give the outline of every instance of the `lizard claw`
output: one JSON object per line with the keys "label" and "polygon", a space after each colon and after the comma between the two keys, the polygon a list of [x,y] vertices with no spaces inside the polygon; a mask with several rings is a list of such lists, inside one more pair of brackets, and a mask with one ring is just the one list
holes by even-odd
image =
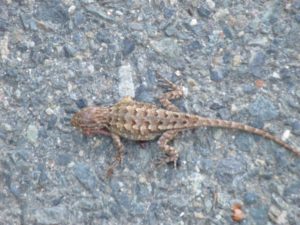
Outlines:
{"label": "lizard claw", "polygon": [[179,166],[180,166],[180,162],[177,157],[175,160],[174,156],[167,156],[165,157],[164,157],[160,159],[159,159],[155,162],[155,166],[158,168],[162,166],[162,165],[169,164],[173,164],[173,165],[175,169]]}
{"label": "lizard claw", "polygon": [[120,164],[122,163],[123,159],[123,157],[121,156],[117,156],[116,158],[111,165],[110,165],[108,170],[107,171],[106,176],[107,178],[111,177],[113,173],[115,168]]}
{"label": "lizard claw", "polygon": [[170,81],[164,78],[162,79],[158,79],[157,82],[158,80],[158,85],[170,91],[176,89],[176,85],[174,84]]}
{"label": "lizard claw", "polygon": [[170,90],[172,90],[176,89],[176,85],[172,82],[162,76],[161,74],[157,73],[156,72],[157,77],[158,85],[162,87],[166,88]]}

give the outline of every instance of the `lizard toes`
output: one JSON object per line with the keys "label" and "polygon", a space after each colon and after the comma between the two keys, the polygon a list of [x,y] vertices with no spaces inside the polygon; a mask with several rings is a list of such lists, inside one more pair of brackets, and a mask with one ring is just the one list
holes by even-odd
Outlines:
{"label": "lizard toes", "polygon": [[181,163],[179,156],[178,158],[172,161],[167,162],[167,164],[172,166],[173,165],[175,169],[178,167],[180,167]]}
{"label": "lizard toes", "polygon": [[162,158],[161,158],[156,161],[155,164],[156,167],[161,167],[161,166],[166,164],[171,165],[173,165],[175,169],[180,166],[180,161],[178,157],[172,156],[167,156]]}

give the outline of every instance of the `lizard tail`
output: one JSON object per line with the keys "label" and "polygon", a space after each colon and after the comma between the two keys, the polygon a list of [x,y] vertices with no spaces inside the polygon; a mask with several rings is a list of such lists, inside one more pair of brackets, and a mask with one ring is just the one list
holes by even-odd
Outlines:
{"label": "lizard tail", "polygon": [[246,132],[258,135],[270,140],[271,140],[279,145],[292,152],[298,156],[300,157],[300,151],[293,147],[288,144],[281,139],[273,135],[266,131],[261,129],[255,128],[251,126],[237,122],[217,119],[211,119],[207,120],[206,118],[199,117],[197,122],[195,123],[196,127],[206,126],[207,127],[217,127],[222,128],[237,129]]}

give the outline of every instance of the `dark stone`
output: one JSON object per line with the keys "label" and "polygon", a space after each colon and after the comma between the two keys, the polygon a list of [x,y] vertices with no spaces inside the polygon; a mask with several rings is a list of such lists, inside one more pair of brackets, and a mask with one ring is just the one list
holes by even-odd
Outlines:
{"label": "dark stone", "polygon": [[16,47],[17,47],[18,51],[22,52],[20,53],[25,53],[28,49],[27,45],[23,43],[18,43]]}
{"label": "dark stone", "polygon": [[[77,101],[75,102],[78,108],[83,109],[81,108],[87,107],[87,101],[84,99],[77,99],[79,100],[75,100]],[[70,113],[72,113],[71,111]]]}
{"label": "dark stone", "polygon": [[7,68],[5,72],[5,78],[9,79],[9,80],[13,79],[14,80],[18,77],[19,71],[15,68]]}
{"label": "dark stone", "polygon": [[173,16],[176,11],[173,9],[171,9],[167,7],[165,7],[163,11],[164,15],[165,20],[166,19],[169,19]]}
{"label": "dark stone", "polygon": [[84,45],[86,45],[86,40],[84,34],[80,32],[76,33],[75,33],[72,39],[73,41],[76,45],[77,46],[81,49],[83,46]]}
{"label": "dark stone", "polygon": [[53,23],[58,24],[62,24],[66,23],[69,19],[67,8],[59,4],[58,5],[56,1],[46,1],[42,3],[38,9],[36,16],[39,20],[47,21],[51,21]]}
{"label": "dark stone", "polygon": [[35,19],[30,15],[25,14],[21,14],[20,17],[22,24],[25,30],[30,30],[34,31],[38,30],[38,29]]}
{"label": "dark stone", "polygon": [[5,20],[1,18],[0,19],[0,31],[5,32],[3,31],[7,31],[9,27],[9,23]]}
{"label": "dark stone", "polygon": [[278,175],[282,174],[284,171],[289,165],[289,160],[287,158],[287,151],[282,149],[275,149],[277,150],[273,151],[272,152],[276,161],[276,171]]}
{"label": "dark stone", "polygon": [[292,72],[287,68],[284,68],[280,69],[280,75],[282,79],[290,79],[292,76]]}
{"label": "dark stone", "polygon": [[296,1],[293,1],[291,5],[291,9],[294,11],[296,11],[300,10],[300,1],[298,0],[294,0]]}
{"label": "dark stone", "polygon": [[43,138],[47,138],[48,136],[48,134],[46,129],[43,125],[42,128],[41,126],[38,132],[38,137]]}
{"label": "dark stone", "polygon": [[284,191],[284,196],[288,198],[295,204],[299,207],[300,207],[300,196],[299,192],[300,188],[300,181],[297,181],[293,183],[287,187]]}
{"label": "dark stone", "polygon": [[295,100],[291,95],[289,99],[287,99],[288,103],[288,106],[294,109],[299,110],[300,110],[300,102],[299,102],[296,100]]}
{"label": "dark stone", "polygon": [[76,52],[76,49],[69,45],[66,45],[63,47],[65,55],[67,58],[71,58],[75,56]]}
{"label": "dark stone", "polygon": [[274,176],[275,175],[271,172],[267,171],[267,172],[260,174],[260,177],[263,179],[267,180],[271,180]]}
{"label": "dark stone", "polygon": [[30,220],[25,224],[42,224],[46,225],[53,224],[64,224],[66,220],[66,218],[68,218],[70,214],[66,207],[62,206],[56,206],[52,207],[39,207],[35,209],[34,209],[32,214],[29,218]]}
{"label": "dark stone", "polygon": [[50,115],[50,117],[48,121],[48,124],[47,129],[51,130],[52,129],[54,128],[57,121],[57,116],[55,114],[51,114],[53,115]]}
{"label": "dark stone", "polygon": [[75,165],[74,170],[75,176],[78,180],[83,186],[86,189],[93,194],[95,194],[96,189],[97,185],[97,180],[95,176],[91,171],[89,165],[83,163],[79,163]]}
{"label": "dark stone", "polygon": [[248,110],[251,115],[258,118],[259,120],[266,121],[271,120],[277,117],[278,117],[279,113],[278,110],[269,99],[266,98],[261,96],[258,96],[250,105]]}
{"label": "dark stone", "polygon": [[239,134],[238,134],[235,140],[235,145],[236,143],[237,148],[239,151],[250,152],[251,148],[252,145],[253,147],[253,140],[251,136],[251,135],[243,133]]}
{"label": "dark stone", "polygon": [[123,56],[127,56],[128,55],[132,52],[134,51],[135,47],[135,41],[131,39],[125,38],[123,41],[122,51],[123,55]]}
{"label": "dark stone", "polygon": [[80,26],[80,25],[85,23],[86,19],[85,15],[81,12],[77,11],[78,12],[75,12],[73,20],[75,26],[78,26],[76,27]]}
{"label": "dark stone", "polygon": [[202,162],[201,165],[201,171],[202,169],[204,173],[209,174],[213,174],[215,163],[213,160],[209,159],[202,159],[201,162]]}
{"label": "dark stone", "polygon": [[0,139],[5,140],[7,136],[7,132],[0,128]]}
{"label": "dark stone", "polygon": [[300,29],[298,23],[297,26],[293,27],[292,28],[288,34],[286,34],[286,41],[287,47],[288,47],[294,50],[295,51],[300,51],[300,41],[299,43]]}
{"label": "dark stone", "polygon": [[151,190],[149,190],[149,189],[146,185],[139,183],[138,182],[135,190],[135,192],[138,198],[143,199],[147,198],[151,196]]}
{"label": "dark stone", "polygon": [[244,86],[243,84],[243,89],[244,93],[249,94],[254,94],[256,90],[254,86],[249,84],[245,84]]}
{"label": "dark stone", "polygon": [[296,15],[295,14],[295,18],[294,16],[296,22],[299,23],[300,23],[300,13]]}
{"label": "dark stone", "polygon": [[14,196],[15,198],[20,199],[21,198],[21,194],[22,194],[20,190],[20,188],[15,185],[14,186],[13,184],[9,186],[10,193],[11,192]]}
{"label": "dark stone", "polygon": [[130,209],[130,208],[132,204],[132,200],[131,195],[130,197],[127,193],[121,192],[120,191],[117,195],[118,202],[120,205],[121,206],[125,208]]}
{"label": "dark stone", "polygon": [[172,25],[167,27],[166,26],[165,32],[166,36],[170,37],[175,36],[176,36],[176,35],[178,32],[177,28]]}
{"label": "dark stone", "polygon": [[38,164],[37,169],[39,175],[38,176],[38,184],[41,186],[46,186],[47,184],[48,178],[45,166],[44,164]]}
{"label": "dark stone", "polygon": [[262,74],[263,68],[265,64],[266,58],[265,54],[262,52],[257,52],[252,58],[249,63],[249,69],[250,73],[256,77],[262,78]]}
{"label": "dark stone", "polygon": [[266,206],[261,205],[261,206],[254,207],[250,209],[250,213],[252,217],[255,221],[255,224],[259,225],[263,225],[267,224],[268,220],[268,210]]}
{"label": "dark stone", "polygon": [[250,205],[254,204],[258,201],[258,197],[256,193],[250,192],[248,192],[244,194],[243,199],[243,200],[246,205]]}
{"label": "dark stone", "polygon": [[245,173],[247,167],[244,161],[239,158],[240,159],[234,158],[226,158],[222,160],[221,160],[218,165],[217,167],[216,174],[218,180],[223,183],[230,184],[237,175]]}
{"label": "dark stone", "polygon": [[211,11],[208,6],[204,5],[203,5],[198,8],[197,9],[198,15],[205,18],[209,18],[210,14],[211,16]]}
{"label": "dark stone", "polygon": [[64,111],[68,114],[73,114],[77,112],[77,109],[76,109],[72,107],[66,107]]}
{"label": "dark stone", "polygon": [[96,40],[100,43],[104,43],[108,44],[111,43],[111,38],[112,40],[111,33],[110,35],[109,31],[102,29],[104,30],[99,31],[96,35]]}
{"label": "dark stone", "polygon": [[69,154],[61,154],[59,155],[58,155],[56,159],[56,163],[61,166],[66,166],[71,162],[72,158]]}
{"label": "dark stone", "polygon": [[300,134],[300,122],[298,119],[296,122],[295,120],[292,124],[292,133],[299,136]]}
{"label": "dark stone", "polygon": [[[109,209],[110,214],[112,214],[114,218],[118,221],[120,221],[120,217],[123,217],[124,210],[122,206],[123,205],[121,205],[118,203],[111,203]],[[110,216],[109,216],[110,218],[112,217]]]}
{"label": "dark stone", "polygon": [[287,187],[284,191],[284,195],[288,197],[292,197],[298,195],[299,195],[300,185],[300,181],[297,181]]}
{"label": "dark stone", "polygon": [[202,45],[199,43],[200,42],[196,40],[190,43],[186,46],[185,50],[187,53],[191,53],[196,52],[202,49]]}
{"label": "dark stone", "polygon": [[148,85],[149,83],[150,88],[151,86],[153,87],[157,85],[156,83],[157,79],[156,72],[154,70],[148,69],[147,70],[145,76],[145,78]]}
{"label": "dark stone", "polygon": [[90,13],[94,15],[99,18],[100,18],[109,22],[114,22],[114,18],[107,14],[105,10],[104,10],[100,7],[95,7],[97,6],[90,4],[92,5],[87,4],[85,7],[85,10]]}
{"label": "dark stone", "polygon": [[148,208],[148,207],[144,205],[146,204],[139,203],[134,203],[136,204],[132,204],[130,208],[130,215],[137,217],[140,216],[141,218],[144,214],[144,213]]}
{"label": "dark stone", "polygon": [[223,56],[223,61],[225,64],[229,64],[231,62],[232,58],[232,54],[230,52],[226,51]]}
{"label": "dark stone", "polygon": [[135,99],[139,101],[147,102],[151,102],[155,101],[154,96],[150,94],[151,92],[151,90],[148,91],[149,87],[145,87],[144,85],[140,85],[137,89],[136,87],[135,94],[136,98]]}
{"label": "dark stone", "polygon": [[214,102],[215,103],[213,103],[208,107],[213,110],[218,110],[225,107],[224,106],[224,105]]}
{"label": "dark stone", "polygon": [[56,206],[60,204],[61,204],[62,200],[63,200],[64,196],[59,196],[59,197],[54,199],[52,202],[52,206]]}
{"label": "dark stone", "polygon": [[185,194],[183,193],[178,193],[180,194],[175,194],[168,199],[168,204],[172,206],[170,207],[174,207],[179,210],[182,210],[188,206],[189,202],[188,194],[183,195]]}
{"label": "dark stone", "polygon": [[35,46],[42,45],[43,41],[41,35],[38,34],[40,33],[36,33],[32,35],[32,41],[34,42]]}
{"label": "dark stone", "polygon": [[224,23],[220,26],[222,26],[223,33],[225,34],[225,38],[226,37],[229,39],[233,39],[233,36],[231,28],[225,23]]}
{"label": "dark stone", "polygon": [[222,108],[218,110],[217,115],[218,117],[224,120],[229,120],[231,118],[231,114],[229,110],[226,108]]}
{"label": "dark stone", "polygon": [[36,64],[43,64],[45,60],[49,58],[45,52],[43,50],[39,49],[33,49],[30,54],[30,57],[32,61]]}
{"label": "dark stone", "polygon": [[216,69],[211,69],[210,72],[210,77],[212,81],[219,82],[223,80],[226,74],[225,74],[223,70],[219,68],[214,68]]}
{"label": "dark stone", "polygon": [[[250,122],[250,126],[260,129],[263,129],[264,125],[264,122],[261,120],[256,118],[255,120]],[[257,137],[259,136],[254,136]]]}

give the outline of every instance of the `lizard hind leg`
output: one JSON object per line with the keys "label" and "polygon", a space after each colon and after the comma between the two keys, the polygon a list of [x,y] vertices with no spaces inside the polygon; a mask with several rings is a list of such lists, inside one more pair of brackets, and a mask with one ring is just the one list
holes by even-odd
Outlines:
{"label": "lizard hind leg", "polygon": [[168,146],[168,142],[175,138],[179,131],[175,130],[167,130],[169,131],[165,131],[159,139],[158,142],[158,144],[160,148],[166,155],[167,156],[163,158],[158,161],[157,164],[159,166],[172,162],[174,163],[174,168],[176,168],[179,155],[177,150],[173,147],[169,145]]}
{"label": "lizard hind leg", "polygon": [[163,86],[167,88],[168,90],[168,92],[164,93],[159,99],[160,103],[168,110],[176,112],[178,112],[180,111],[170,100],[178,99],[182,97],[183,95],[183,90],[182,86],[178,86],[173,83],[165,78],[164,79],[161,75],[157,74],[159,79],[157,80],[160,82],[160,86]]}

